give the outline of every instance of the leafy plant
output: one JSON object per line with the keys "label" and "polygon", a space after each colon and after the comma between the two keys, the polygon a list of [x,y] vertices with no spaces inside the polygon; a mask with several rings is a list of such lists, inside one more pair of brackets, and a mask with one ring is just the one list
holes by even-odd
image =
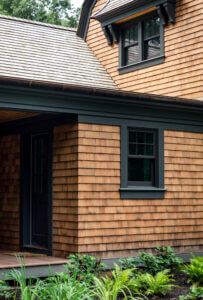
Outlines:
{"label": "leafy plant", "polygon": [[179,269],[183,262],[182,258],[176,256],[173,250],[170,246],[166,247],[155,247],[156,255],[159,259],[159,261],[163,269],[169,269],[173,270],[175,269]]}
{"label": "leafy plant", "polygon": [[11,288],[7,283],[6,281],[2,280],[0,280],[0,296],[4,296],[6,298],[10,297],[12,295]]}
{"label": "leafy plant", "polygon": [[140,255],[132,258],[120,259],[122,269],[132,268],[136,268],[136,269],[145,273],[156,274],[156,273],[166,269],[179,269],[181,264],[182,264],[182,259],[176,256],[172,248],[170,247],[156,247],[155,250],[157,254],[155,256],[151,253],[146,253],[142,252],[138,254]]}
{"label": "leafy plant", "polygon": [[181,270],[189,276],[189,278],[188,282],[193,282],[202,283],[203,281],[203,257],[195,257],[194,255],[193,259],[190,259],[190,264],[188,265],[185,264]]}
{"label": "leafy plant", "polygon": [[122,269],[135,268],[140,271],[142,271],[145,273],[155,274],[161,270],[162,268],[159,258],[158,258],[154,255],[150,253],[139,253],[139,256],[132,258],[121,259],[119,260],[121,263]]}
{"label": "leafy plant", "polygon": [[77,274],[76,279],[91,280],[94,276],[98,276],[102,274],[105,270],[106,269],[106,265],[102,263],[101,264],[101,260],[99,260],[92,256],[86,255],[77,254],[73,254],[68,257],[71,261],[71,262],[67,264],[67,271],[71,274],[75,274],[75,273],[77,269]]}
{"label": "leafy plant", "polygon": [[194,285],[194,286],[191,287],[188,294],[185,296],[181,296],[180,295],[179,300],[201,300],[203,297],[203,287],[199,287]]}
{"label": "leafy plant", "polygon": [[95,284],[94,295],[97,297],[101,300],[117,300],[120,294],[123,300],[124,299],[143,299],[138,296],[133,298],[132,291],[139,295],[140,293],[137,287],[137,284],[135,280],[132,276],[134,270],[132,269],[127,269],[123,271],[122,270],[118,265],[115,265],[115,270],[112,271],[112,279],[108,276],[102,277],[103,278],[99,279],[96,277],[94,277],[94,286]]}
{"label": "leafy plant", "polygon": [[139,289],[144,291],[146,295],[165,295],[166,293],[166,291],[171,290],[175,285],[170,282],[175,280],[172,279],[172,275],[169,275],[169,270],[165,270],[160,272],[159,272],[154,276],[148,273],[144,274],[139,274],[136,278],[136,282]]}

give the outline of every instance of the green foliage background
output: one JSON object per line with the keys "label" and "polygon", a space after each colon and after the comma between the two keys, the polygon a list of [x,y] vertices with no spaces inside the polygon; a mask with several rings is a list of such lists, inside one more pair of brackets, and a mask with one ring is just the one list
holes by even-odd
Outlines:
{"label": "green foliage background", "polygon": [[80,8],[73,8],[72,4],[71,4],[70,0],[0,0],[0,14],[27,19],[30,20],[37,21],[70,27],[74,27],[73,28],[77,27],[80,12]]}

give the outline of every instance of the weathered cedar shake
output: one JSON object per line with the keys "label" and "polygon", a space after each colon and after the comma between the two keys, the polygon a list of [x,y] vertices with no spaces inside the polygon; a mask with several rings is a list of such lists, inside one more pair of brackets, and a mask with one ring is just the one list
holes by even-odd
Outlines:
{"label": "weathered cedar shake", "polygon": [[10,135],[8,136],[1,136],[0,139],[0,249],[18,251],[20,246],[20,135]]}
{"label": "weathered cedar shake", "polygon": [[[202,97],[202,84],[200,74],[203,62],[201,53],[202,43],[202,14],[203,4],[202,0],[184,0],[177,1],[176,10],[176,22],[174,25],[170,24],[164,29],[165,45],[165,63],[120,75],[118,73],[118,46],[116,43],[113,47],[108,46],[99,22],[95,20],[91,19],[87,37],[87,42],[90,47],[111,76],[120,89],[132,91],[189,98],[197,98]],[[92,15],[98,11],[106,2],[106,0],[98,0],[93,10]]]}
{"label": "weathered cedar shake", "polygon": [[59,126],[54,128],[53,151],[53,254],[56,256],[66,257],[69,253],[78,251],[77,241],[78,231],[78,195],[77,191],[78,187],[78,154],[77,156],[78,139],[77,124],[73,125],[67,125]]}
{"label": "weathered cedar shake", "polygon": [[203,156],[202,150],[203,142],[203,134],[189,132],[165,131],[165,187],[167,191],[163,200],[120,199],[120,127],[116,126],[79,124],[78,131],[78,252],[87,253],[104,258],[134,255],[141,250],[147,251],[156,246],[173,246],[177,252],[187,252],[203,250]]}

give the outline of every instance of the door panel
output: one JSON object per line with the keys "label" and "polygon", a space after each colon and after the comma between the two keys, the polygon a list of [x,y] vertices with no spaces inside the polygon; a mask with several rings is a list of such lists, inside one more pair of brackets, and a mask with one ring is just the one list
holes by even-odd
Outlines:
{"label": "door panel", "polygon": [[21,247],[22,251],[29,251],[43,253],[52,254],[52,197],[51,171],[52,159],[52,131],[45,131],[43,132],[35,132],[23,135],[21,138]]}
{"label": "door panel", "polygon": [[39,134],[31,136],[31,220],[31,226],[32,230],[31,243],[34,246],[44,247],[47,248],[48,246],[48,208],[49,204],[48,193],[48,150],[49,138],[48,134]]}

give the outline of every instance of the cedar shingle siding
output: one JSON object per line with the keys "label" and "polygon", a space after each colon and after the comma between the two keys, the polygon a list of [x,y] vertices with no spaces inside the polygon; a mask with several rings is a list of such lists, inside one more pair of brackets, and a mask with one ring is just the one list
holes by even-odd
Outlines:
{"label": "cedar shingle siding", "polygon": [[121,199],[119,190],[120,186],[120,128],[116,126],[79,124],[78,132],[79,140],[78,157],[79,161],[78,172],[78,248],[79,252],[87,253],[106,258],[134,255],[141,250],[148,250],[156,246],[171,245],[179,252],[203,251],[203,178],[202,174],[203,168],[203,157],[202,153],[203,141],[203,134],[189,132],[165,131],[165,187],[167,191],[164,199],[141,200],[137,199]]}
{"label": "cedar shingle siding", "polygon": [[20,246],[20,135],[10,135],[8,136],[0,137],[0,230],[0,249],[18,251]]}
{"label": "cedar shingle siding", "polygon": [[[174,25],[170,24],[164,28],[165,42],[165,62],[162,64],[127,73],[122,75],[118,74],[118,45],[108,46],[104,34],[98,21],[91,19],[87,36],[87,43],[120,89],[128,91],[132,91],[179,97],[192,98],[198,98],[202,97],[202,85],[200,73],[202,60],[201,47],[202,49],[202,32],[201,28],[202,20],[202,12],[203,4],[201,0],[185,0],[181,1],[177,1],[176,8],[176,22]],[[106,0],[98,0],[93,10],[92,15],[100,10],[106,2]]]}

